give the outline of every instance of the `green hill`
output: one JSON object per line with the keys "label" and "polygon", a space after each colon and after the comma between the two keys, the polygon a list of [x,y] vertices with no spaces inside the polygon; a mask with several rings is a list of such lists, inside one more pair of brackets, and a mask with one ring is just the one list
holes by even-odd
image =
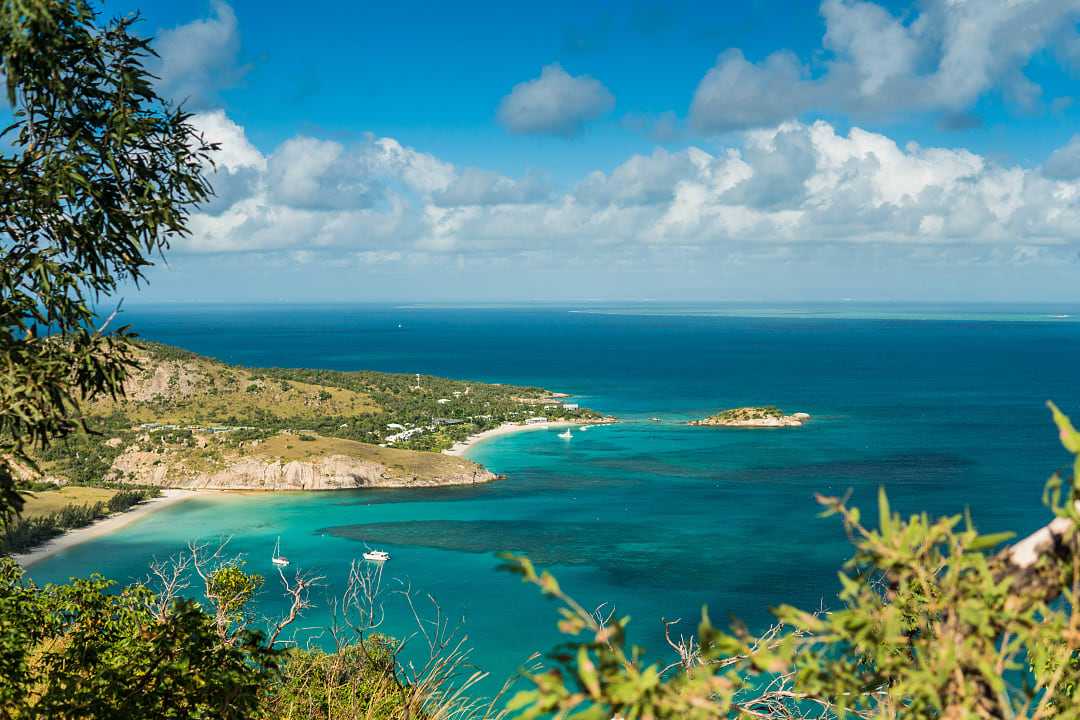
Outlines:
{"label": "green hill", "polygon": [[590,420],[598,416],[590,410],[565,408],[557,394],[540,388],[452,380],[425,375],[274,368],[254,369],[230,365],[174,347],[140,341],[136,347],[140,366],[127,381],[121,399],[101,399],[84,407],[86,423],[96,432],[79,434],[49,448],[40,459],[48,477],[64,483],[97,484],[110,482],[189,487],[323,488],[374,485],[421,485],[477,482],[494,477],[474,463],[438,453],[469,435],[540,414],[552,419]]}

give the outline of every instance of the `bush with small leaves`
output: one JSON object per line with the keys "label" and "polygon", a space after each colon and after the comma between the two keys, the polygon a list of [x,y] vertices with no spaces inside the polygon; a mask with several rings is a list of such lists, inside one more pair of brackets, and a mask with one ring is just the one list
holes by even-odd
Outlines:
{"label": "bush with small leaves", "polygon": [[64,531],[86,526],[106,515],[106,503],[98,502],[91,505],[81,504],[70,504],[53,513],[37,517],[19,517],[11,521],[0,530],[0,551],[5,553],[25,551],[63,533]]}
{"label": "bush with small leaves", "polygon": [[152,497],[156,497],[160,495],[160,489],[155,488],[147,489],[119,490],[107,501],[106,506],[107,510],[111,512],[123,512],[140,503]]}
{"label": "bush with small leaves", "polygon": [[153,594],[141,584],[115,591],[111,583],[98,576],[65,584],[39,587],[23,578],[21,570],[11,559],[0,560],[0,718],[50,718],[54,720],[125,720],[129,718],[213,718],[239,720],[255,716],[261,691],[275,676],[276,654],[263,646],[261,634],[244,632],[231,643],[221,642],[212,619],[192,600],[176,600],[160,618],[151,613]]}
{"label": "bush with small leaves", "polygon": [[302,718],[306,720],[402,720],[406,693],[397,677],[395,653],[397,642],[380,635],[374,635],[356,644],[349,644],[335,651],[296,648],[287,650],[281,658],[281,679],[267,687],[263,702],[263,711],[267,718]]}

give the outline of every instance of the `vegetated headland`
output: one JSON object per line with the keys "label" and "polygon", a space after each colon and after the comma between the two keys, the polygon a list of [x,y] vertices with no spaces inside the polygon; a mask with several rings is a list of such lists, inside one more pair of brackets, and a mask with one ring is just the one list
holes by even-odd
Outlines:
{"label": "vegetated headland", "polygon": [[[427,375],[297,369],[253,369],[230,365],[171,346],[141,341],[135,345],[140,367],[125,381],[123,397],[98,399],[81,408],[89,431],[74,434],[39,453],[37,471],[23,468],[23,490],[30,493],[26,514],[0,537],[0,551],[25,551],[66,532],[66,536],[39,550],[51,552],[126,524],[115,515],[138,505],[140,514],[193,495],[176,490],[327,490],[384,487],[427,487],[483,483],[498,479],[488,468],[459,456],[471,442],[494,434],[566,424],[607,423],[615,420],[567,401],[568,396],[541,388],[451,380]],[[169,503],[158,500],[164,488]]]}
{"label": "vegetated headland", "polygon": [[747,406],[724,410],[718,413],[700,420],[689,421],[688,425],[697,426],[707,426],[757,428],[800,427],[810,419],[810,414],[803,412],[788,414],[774,406]]}
{"label": "vegetated headland", "polygon": [[496,479],[493,473],[476,463],[440,452],[489,430],[510,425],[523,428],[543,422],[595,423],[613,421],[565,400],[567,396],[540,388],[450,380],[426,375],[298,369],[251,369],[230,365],[170,346],[141,342],[137,346],[140,366],[126,381],[124,397],[96,401],[83,409],[94,434],[81,433],[51,447],[40,457],[43,476],[34,481],[57,484],[112,484],[169,488],[239,490],[321,490],[372,487],[417,487],[481,483]]}

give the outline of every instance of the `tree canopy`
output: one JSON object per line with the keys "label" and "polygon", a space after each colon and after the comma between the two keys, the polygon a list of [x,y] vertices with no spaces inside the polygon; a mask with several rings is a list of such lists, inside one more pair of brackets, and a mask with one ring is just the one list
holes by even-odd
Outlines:
{"label": "tree canopy", "polygon": [[0,155],[0,519],[5,520],[22,507],[16,479],[34,465],[28,448],[45,446],[79,427],[79,403],[104,393],[117,394],[134,361],[123,339],[127,328],[111,328],[96,315],[97,305],[125,283],[140,283],[155,253],[167,247],[170,239],[186,234],[189,211],[212,192],[204,174],[215,146],[206,143],[189,122],[190,116],[158,95],[144,63],[153,53],[148,40],[132,33],[137,15],[101,23],[95,10],[83,0],[4,0],[0,5],[0,71],[4,74],[11,122],[0,134],[5,149]]}

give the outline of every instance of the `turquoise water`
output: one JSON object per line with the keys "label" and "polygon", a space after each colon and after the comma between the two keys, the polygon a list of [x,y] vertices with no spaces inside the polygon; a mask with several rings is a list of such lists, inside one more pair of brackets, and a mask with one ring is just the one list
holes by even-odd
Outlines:
{"label": "turquoise water", "polygon": [[[553,606],[496,569],[498,549],[524,552],[554,570],[564,585],[590,607],[606,603],[633,617],[634,637],[651,650],[662,651],[660,617],[683,617],[689,625],[707,603],[717,619],[733,614],[756,626],[768,620],[767,607],[785,601],[816,608],[835,594],[835,570],[848,552],[835,520],[818,520],[812,493],[848,491],[870,511],[877,485],[884,485],[900,511],[958,512],[969,506],[982,530],[1031,530],[1046,520],[1039,501],[1043,480],[1065,461],[1043,404],[1048,397],[1080,416],[1080,381],[1074,368],[1080,345],[1077,307],[909,306],[771,306],[464,308],[361,306],[187,306],[138,308],[125,316],[144,336],[242,364],[424,372],[480,380],[536,384],[578,395],[584,404],[622,417],[623,423],[576,433],[568,444],[546,430],[506,436],[473,447],[470,456],[509,478],[483,487],[201,498],[154,514],[108,537],[69,550],[31,569],[42,582],[97,570],[123,581],[144,577],[149,560],[179,551],[189,539],[231,536],[231,548],[248,556],[249,567],[270,573],[269,557],[277,536],[295,564],[327,576],[327,586],[303,626],[314,629],[328,623],[329,598],[340,591],[349,563],[368,543],[394,553],[386,573],[436,597],[451,617],[463,619],[479,664],[505,677],[535,650],[555,643]],[[675,423],[733,405],[769,403],[815,415],[802,429],[762,431],[686,427]],[[409,625],[401,602],[391,599],[387,630],[403,634]],[[273,614],[281,601],[266,591],[260,609]]]}

